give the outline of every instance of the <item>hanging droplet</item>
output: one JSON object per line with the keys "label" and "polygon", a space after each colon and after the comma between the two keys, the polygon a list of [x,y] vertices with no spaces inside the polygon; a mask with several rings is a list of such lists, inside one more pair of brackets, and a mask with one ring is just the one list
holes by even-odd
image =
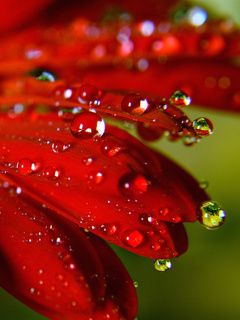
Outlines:
{"label": "hanging droplet", "polygon": [[201,205],[200,210],[200,222],[208,229],[215,229],[221,226],[224,222],[226,217],[226,213],[217,202],[213,201],[206,201]]}
{"label": "hanging droplet", "polygon": [[71,124],[71,131],[72,133],[75,137],[84,139],[95,138],[103,136],[103,135],[105,131],[105,123],[103,119],[96,113],[92,112],[84,112],[82,113],[77,115],[73,120]]}
{"label": "hanging droplet", "polygon": [[193,121],[193,127],[197,134],[204,136],[207,136],[213,133],[213,126],[210,120],[206,118],[202,117],[198,118]]}
{"label": "hanging droplet", "polygon": [[136,230],[128,230],[124,232],[122,239],[125,244],[130,247],[135,248],[140,246],[144,241],[144,237],[142,233],[140,231]]}
{"label": "hanging droplet", "polygon": [[134,281],[133,284],[135,288],[138,288],[139,284],[138,281]]}
{"label": "hanging droplet", "polygon": [[172,264],[170,260],[168,259],[164,260],[166,259],[157,259],[154,264],[154,266],[157,271],[164,272],[171,269],[172,268]]}
{"label": "hanging droplet", "polygon": [[190,104],[191,103],[191,99],[185,92],[178,90],[171,95],[171,96],[169,100],[171,104],[178,106],[186,106]]}
{"label": "hanging droplet", "polygon": [[186,135],[188,136],[184,136],[182,139],[185,146],[192,146],[198,142],[199,141],[198,137],[194,136],[190,136]]}
{"label": "hanging droplet", "polygon": [[209,185],[209,182],[206,180],[201,180],[199,183],[199,187],[202,189],[207,189]]}
{"label": "hanging droplet", "polygon": [[135,94],[127,94],[122,100],[121,105],[121,109],[126,112],[128,112],[134,114],[140,115],[144,113],[149,110],[151,106],[150,105],[147,99],[143,98],[139,95]]}

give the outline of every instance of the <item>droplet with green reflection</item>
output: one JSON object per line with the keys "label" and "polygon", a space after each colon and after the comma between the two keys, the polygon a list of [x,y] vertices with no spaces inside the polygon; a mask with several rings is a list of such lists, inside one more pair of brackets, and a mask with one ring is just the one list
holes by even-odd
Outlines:
{"label": "droplet with green reflection", "polygon": [[201,219],[201,223],[208,229],[215,229],[219,227],[223,224],[226,217],[226,213],[216,201],[207,201],[203,203],[200,208]]}
{"label": "droplet with green reflection", "polygon": [[172,268],[172,264],[170,260],[168,259],[164,260],[166,259],[157,259],[154,264],[155,270],[162,272],[164,272]]}

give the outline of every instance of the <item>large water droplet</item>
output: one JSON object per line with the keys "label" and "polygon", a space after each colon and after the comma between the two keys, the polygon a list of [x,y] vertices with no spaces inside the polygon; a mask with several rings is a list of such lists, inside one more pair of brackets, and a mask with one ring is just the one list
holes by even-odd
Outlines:
{"label": "large water droplet", "polygon": [[150,109],[150,105],[147,99],[144,98],[139,95],[135,94],[129,94],[124,97],[121,103],[121,106],[122,110],[130,113],[140,115],[149,110]]}
{"label": "large water droplet", "polygon": [[207,136],[213,133],[213,126],[210,120],[206,118],[202,117],[198,118],[193,121],[193,127],[197,134],[205,136]]}
{"label": "large water droplet", "polygon": [[170,260],[166,259],[167,260],[163,259],[157,259],[154,264],[154,266],[157,271],[164,272],[171,269],[172,268],[172,264]]}
{"label": "large water droplet", "polygon": [[185,92],[178,90],[176,91],[171,95],[170,99],[169,99],[171,104],[178,106],[186,106],[190,104],[191,103],[191,99]]}
{"label": "large water droplet", "polygon": [[221,226],[224,222],[226,217],[226,213],[225,212],[217,202],[213,201],[207,201],[203,203],[200,208],[200,212],[201,216],[200,215],[201,223],[208,229],[215,229]]}
{"label": "large water droplet", "polygon": [[84,139],[95,138],[103,136],[103,135],[105,131],[105,123],[103,119],[96,113],[92,112],[84,112],[82,113],[77,115],[73,120],[71,124],[71,131],[74,136],[80,138]]}

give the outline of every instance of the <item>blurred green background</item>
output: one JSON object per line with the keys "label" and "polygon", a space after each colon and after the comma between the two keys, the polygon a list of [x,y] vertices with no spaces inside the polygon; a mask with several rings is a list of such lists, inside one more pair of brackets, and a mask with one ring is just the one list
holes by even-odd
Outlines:
{"label": "blurred green background", "polygon": [[[217,112],[194,108],[187,113],[193,118],[203,115],[211,119],[215,126],[214,135],[204,140],[199,144],[193,147],[184,147],[180,144],[173,143],[163,140],[158,142],[158,148],[194,174],[199,181],[204,180],[209,181],[208,191],[212,198],[220,202],[229,215],[225,224],[221,229],[214,231],[207,231],[199,224],[187,225],[190,245],[187,253],[173,262],[173,270],[166,273],[160,273],[155,271],[150,260],[138,257],[123,250],[117,249],[119,255],[131,274],[134,280],[138,282],[138,290],[140,309],[138,319],[143,320],[173,319],[198,320],[211,320],[215,319],[222,320],[240,320],[240,218],[239,211],[240,189],[240,117],[236,114]],[[35,313],[2,291],[0,291],[0,320],[39,320],[44,318]],[[231,15],[236,21],[240,22],[240,0],[202,0],[194,3],[203,4],[211,8],[212,12],[221,15]]]}

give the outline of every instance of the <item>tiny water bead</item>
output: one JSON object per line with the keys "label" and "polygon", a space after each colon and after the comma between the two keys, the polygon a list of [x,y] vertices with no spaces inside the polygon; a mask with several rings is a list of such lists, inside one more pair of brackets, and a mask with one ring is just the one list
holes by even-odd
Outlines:
{"label": "tiny water bead", "polygon": [[103,119],[96,113],[92,112],[83,112],[83,113],[76,115],[71,124],[71,131],[74,136],[78,138],[86,139],[102,137],[105,131],[105,123]]}
{"label": "tiny water bead", "polygon": [[157,259],[154,264],[155,271],[156,270],[162,272],[164,272],[170,270],[172,268],[172,264],[170,260],[168,259],[164,260],[166,259]]}
{"label": "tiny water bead", "polygon": [[226,213],[216,201],[206,201],[201,205],[200,210],[200,222],[208,229],[215,229],[221,226],[224,222],[226,217]]}
{"label": "tiny water bead", "polygon": [[130,247],[134,248],[139,247],[142,243],[143,245],[144,239],[144,235],[138,230],[126,230],[123,234],[122,239],[125,244]]}
{"label": "tiny water bead", "polygon": [[122,194],[127,195],[125,196],[138,195],[147,192],[148,188],[150,184],[150,181],[143,175],[131,172],[132,173],[128,173],[122,176],[119,181],[119,188]]}
{"label": "tiny water bead", "polygon": [[38,171],[40,169],[41,165],[41,164],[36,162],[36,163],[29,159],[25,158],[19,160],[17,164],[17,168],[18,172],[22,174],[23,175],[28,175]]}
{"label": "tiny water bead", "polygon": [[137,94],[127,94],[122,100],[121,105],[121,109],[126,112],[128,112],[134,114],[140,115],[144,113],[150,109],[150,105],[147,99],[144,98]]}
{"label": "tiny water bead", "polygon": [[125,149],[125,147],[119,142],[116,139],[108,137],[102,142],[101,149],[101,150],[103,154],[109,157],[113,157],[117,155]]}
{"label": "tiny water bead", "polygon": [[54,141],[53,143],[52,141],[51,147],[53,152],[56,153],[64,152],[68,150],[71,146],[72,145],[68,143],[64,143],[60,141]]}
{"label": "tiny water bead", "polygon": [[181,107],[190,105],[191,101],[191,99],[185,92],[178,90],[171,95],[171,96],[169,100],[171,104],[178,106],[182,106]]}
{"label": "tiny water bead", "polygon": [[56,75],[52,72],[51,71],[40,68],[33,70],[29,72],[29,74],[34,77],[38,80],[40,81],[53,82],[56,80]]}
{"label": "tiny water bead", "polygon": [[202,117],[198,118],[193,121],[193,127],[197,134],[204,136],[207,136],[213,133],[213,125],[209,119]]}

